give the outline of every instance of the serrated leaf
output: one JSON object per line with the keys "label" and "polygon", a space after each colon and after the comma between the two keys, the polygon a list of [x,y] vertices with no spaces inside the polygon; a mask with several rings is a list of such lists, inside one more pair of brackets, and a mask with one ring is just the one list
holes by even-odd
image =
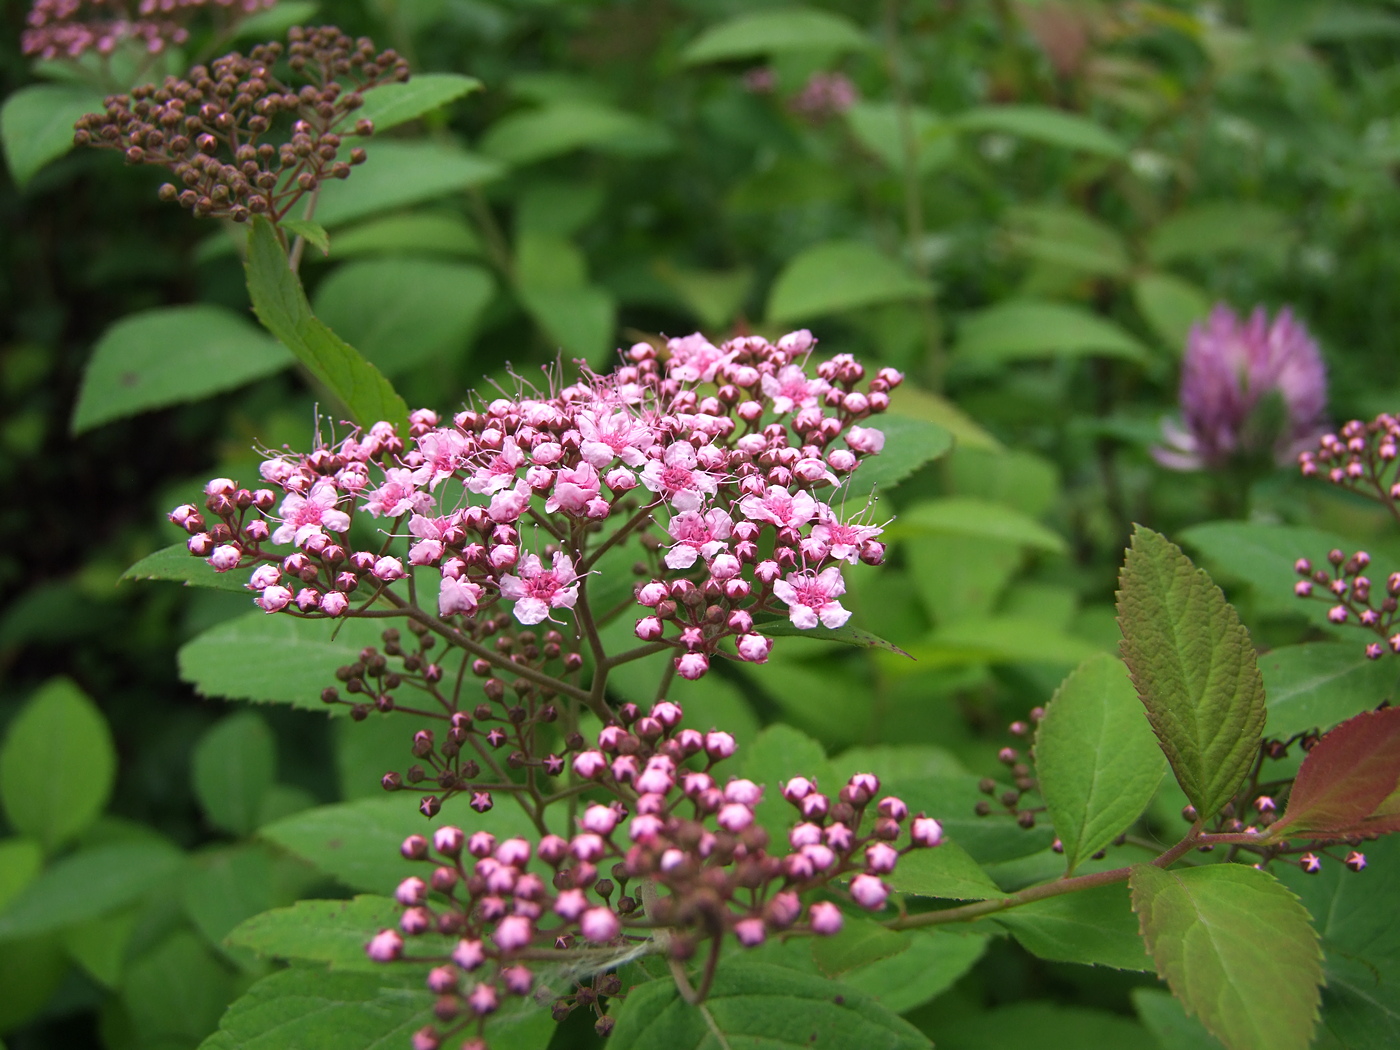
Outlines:
{"label": "serrated leaf", "polygon": [[902,510],[894,525],[888,531],[891,538],[922,535],[962,535],[1003,541],[1058,554],[1067,553],[1067,545],[1063,538],[1030,516],[1005,504],[968,496],[949,496],[920,502]]}
{"label": "serrated leaf", "polygon": [[27,886],[0,915],[0,943],[51,932],[110,913],[134,901],[179,872],[185,858],[176,848],[159,841],[146,840],[93,847],[68,855],[48,868],[41,877]]}
{"label": "serrated leaf", "polygon": [[368,160],[354,168],[350,177],[344,180],[332,180],[322,184],[315,219],[328,229],[356,220],[441,197],[492,181],[505,173],[505,167],[494,159],[470,153],[451,142],[390,141],[373,140],[366,145]]}
{"label": "serrated leaf", "polygon": [[363,106],[352,114],[354,120],[368,119],[373,122],[376,134],[423,116],[457,99],[479,90],[484,86],[478,79],[460,74],[439,72],[435,73],[416,73],[408,81],[378,85],[363,93]]}
{"label": "serrated leaf", "polygon": [[157,308],[133,314],[116,322],[100,338],[86,367],[72,421],[72,431],[78,434],[105,423],[166,406],[204,398],[282,371],[294,362],[287,350],[243,317],[229,309],[209,304]]}
{"label": "serrated leaf", "polygon": [[896,891],[917,896],[957,900],[985,900],[1002,898],[1006,895],[968,853],[954,841],[946,840],[940,846],[914,850],[902,856],[895,870],[884,879]]}
{"label": "serrated leaf", "polygon": [[355,662],[362,647],[382,644],[382,626],[371,620],[298,619],[292,616],[254,612],[216,625],[182,646],[177,655],[181,679],[192,684],[200,695],[262,702],[285,703],[297,708],[326,711],[334,715],[349,713],[345,705],[324,706],[320,698],[321,690],[336,685],[335,669]]}
{"label": "serrated leaf", "polygon": [[9,726],[0,753],[0,800],[13,828],[42,844],[47,853],[77,837],[99,817],[110,797],[116,775],[116,753],[109,727],[99,709],[70,679],[59,677],[48,680],[26,703]]}
{"label": "serrated leaf", "polygon": [[1357,834],[1400,830],[1400,816],[1376,816],[1378,807],[1395,793],[1400,776],[1400,708],[1391,707],[1378,711],[1366,711],[1344,722],[1320,738],[1305,757],[1291,789],[1285,814],[1269,829],[1270,837],[1281,837],[1291,833],[1324,833],[1329,837],[1342,838]]}
{"label": "serrated leaf", "polygon": [[718,1047],[762,1047],[766,1050],[846,1050],[858,1046],[865,1050],[926,1050],[931,1044],[919,1031],[868,996],[845,985],[789,969],[732,958],[721,962],[704,1004],[699,1009],[684,1002],[672,980],[651,981],[631,989],[616,1016],[617,1022],[608,1044],[615,1050],[711,1050]]}
{"label": "serrated leaf", "polygon": [[1067,872],[1108,844],[1134,822],[1152,800],[1165,770],[1163,759],[1123,663],[1103,653],[1081,664],[1056,691],[1037,730],[1034,754],[1039,786],[1064,849]]}
{"label": "serrated leaf", "polygon": [[1139,1017],[1160,1045],[1160,1050],[1211,1050],[1220,1046],[1219,1042],[1195,1019],[1186,1014],[1180,1002],[1169,993],[1158,989],[1138,988],[1132,991],[1131,996]]}
{"label": "serrated leaf", "polygon": [[340,399],[363,427],[385,420],[407,432],[407,407],[392,386],[376,368],[314,316],[297,276],[292,273],[272,225],[259,215],[252,220],[246,266],[248,288],[255,312],[262,322],[330,392]]}
{"label": "serrated leaf", "polygon": [[467,808],[464,800],[451,800],[437,817],[427,821],[413,806],[411,796],[398,795],[318,807],[303,811],[258,829],[259,837],[277,845],[350,888],[371,893],[389,894],[410,873],[398,851],[402,841],[410,834],[430,835],[434,828],[453,823],[468,832],[485,829],[501,838],[538,833],[518,805],[502,796],[492,810],[480,815]]}
{"label": "serrated leaf", "polygon": [[1126,156],[1128,147],[1119,137],[1091,119],[1051,107],[1031,105],[997,105],[975,107],[956,116],[955,123],[961,130],[973,132],[999,132],[1029,139],[1038,142],[1116,159]]}
{"label": "serrated leaf", "polygon": [[993,921],[1008,929],[1020,944],[1033,954],[1047,960],[1099,966],[1131,971],[1151,971],[1154,964],[1145,951],[1126,884],[1114,884],[1088,890],[1060,895],[998,913]]}
{"label": "serrated leaf", "polygon": [[248,572],[237,570],[221,573],[214,570],[205,559],[193,556],[184,543],[177,543],[154,552],[138,561],[123,572],[121,579],[174,581],[192,587],[247,593]]}
{"label": "serrated leaf", "polygon": [[1110,356],[1143,364],[1150,359],[1150,352],[1139,340],[1117,324],[1077,305],[1027,299],[1012,299],[974,313],[961,322],[954,351],[958,358],[976,364],[998,364],[1010,361],[1070,356]]}
{"label": "serrated leaf", "polygon": [[848,917],[839,933],[830,937],[817,937],[812,939],[812,954],[818,968],[826,977],[839,977],[847,972],[903,952],[911,945],[913,939],[910,934],[892,930],[870,919]]}
{"label": "serrated leaf", "polygon": [[1118,621],[1124,636],[1122,654],[1149,719],[1181,787],[1202,819],[1209,819],[1232,797],[1256,757],[1265,717],[1263,686],[1248,633],[1214,581],[1164,536],[1137,525],[1119,580]]}
{"label": "serrated leaf", "polygon": [[1291,892],[1267,873],[1242,865],[1226,863],[1167,871],[1148,864],[1134,866],[1130,881],[1134,909],[1158,972],[1187,1009],[1230,1050],[1306,1050],[1316,1023],[1322,976],[1322,953],[1305,908]]}
{"label": "serrated leaf", "polygon": [[468,343],[495,290],[495,281],[482,267],[457,262],[399,256],[392,258],[355,261],[336,268],[316,289],[314,309],[323,322],[346,339],[387,376],[400,376],[436,358],[456,357]]}
{"label": "serrated leaf", "polygon": [[776,279],[769,293],[766,316],[771,324],[787,324],[876,304],[930,298],[934,287],[908,271],[899,263],[862,241],[840,240],[821,243],[806,249],[790,260]]}
{"label": "serrated leaf", "polygon": [[329,255],[330,251],[329,235],[323,226],[311,220],[294,218],[283,218],[280,223],[281,227],[290,235],[303,238],[308,243],[320,251],[323,257]]}
{"label": "serrated leaf", "polygon": [[[352,900],[302,900],[289,907],[275,909],[247,918],[227,935],[228,943],[266,958],[324,963],[332,970],[383,971],[383,964],[374,962],[366,954],[365,947],[370,938],[381,929],[396,927],[404,909],[391,897],[359,895]],[[407,957],[448,954],[454,941],[435,935],[424,935],[410,943],[406,952]]]}
{"label": "serrated leaf", "polygon": [[250,710],[227,716],[206,732],[195,747],[192,759],[192,779],[195,792],[210,822],[220,829],[240,836],[249,834],[256,827],[263,800],[276,778],[276,740],[260,716]]}
{"label": "serrated leaf", "polygon": [[104,101],[102,94],[90,86],[77,84],[31,84],[11,94],[0,109],[0,136],[11,175],[16,185],[22,188],[44,165],[68,152],[74,145],[74,124],[87,113],[103,111]]}
{"label": "serrated leaf", "polygon": [[933,423],[903,415],[888,413],[878,417],[872,426],[885,434],[885,446],[880,453],[862,460],[842,489],[848,502],[865,498],[873,493],[879,495],[893,488],[920,468],[944,456],[952,449],[953,439],[949,431]]}
{"label": "serrated leaf", "polygon": [[947,990],[976,964],[984,953],[990,938],[976,934],[957,934],[931,930],[912,931],[910,945],[902,952],[847,972],[841,976],[844,984],[873,997],[894,1013],[904,1014]]}
{"label": "serrated leaf", "polygon": [[791,7],[780,10],[745,13],[706,29],[682,51],[681,62],[690,65],[798,51],[833,52],[868,49],[873,42],[857,25],[842,16],[825,11]]}
{"label": "serrated leaf", "polygon": [[1297,733],[1313,730],[1325,730],[1366,708],[1376,706],[1396,694],[1396,670],[1389,662],[1372,660],[1366,656],[1364,648],[1352,641],[1344,642],[1315,642],[1278,648],[1258,658],[1267,698],[1266,732],[1271,736],[1285,739]]}

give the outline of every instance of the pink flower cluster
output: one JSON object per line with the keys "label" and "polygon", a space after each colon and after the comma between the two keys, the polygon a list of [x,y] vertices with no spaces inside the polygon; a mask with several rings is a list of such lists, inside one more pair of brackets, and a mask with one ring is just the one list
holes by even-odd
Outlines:
{"label": "pink flower cluster", "polygon": [[1307,477],[1322,477],[1334,484],[1381,502],[1392,503],[1400,499],[1400,420],[1387,412],[1370,421],[1351,420],[1336,432],[1322,435],[1316,448],[1301,452],[1298,457],[1301,473]]}
{"label": "pink flower cluster", "polygon": [[184,44],[189,35],[185,25],[198,9],[211,8],[247,15],[272,7],[276,0],[139,0],[134,11],[128,0],[36,0],[27,17],[21,41],[23,53],[48,59],[77,58],[89,50],[108,55],[124,40],[138,40],[149,53],[159,53],[172,44]]}
{"label": "pink flower cluster", "polygon": [[[747,778],[717,779],[713,767],[736,752],[729,733],[681,728],[682,708],[662,700],[628,726],[614,723],[599,731],[596,747],[574,755],[573,773],[609,801],[584,803],[571,836],[546,834],[535,842],[446,827],[436,830],[432,844],[416,834],[402,844],[404,857],[434,866],[429,876],[406,878],[395,895],[404,908],[398,928],[380,930],[365,948],[372,960],[435,962],[426,983],[440,997],[436,1016],[461,1028],[485,1020],[507,996],[529,994],[535,983],[528,962],[550,962],[551,948],[608,969],[628,952],[664,951],[679,961],[692,957],[701,941],[717,942],[731,934],[742,946],[755,947],[775,933],[836,934],[844,924],[841,907],[831,899],[808,900],[818,892],[875,913],[883,909],[891,891],[885,879],[909,851],[937,846],[943,839],[940,822],[921,814],[912,817],[901,798],[881,795],[878,777],[856,773],[832,798],[802,776],[783,784],[782,795],[799,813],[783,851],[770,850],[769,834],[755,819],[765,789]],[[413,953],[413,938],[430,932],[456,939],[449,954]],[[419,1032],[414,1046],[430,1050],[448,1035],[434,1028]]]}
{"label": "pink flower cluster", "polygon": [[[846,517],[838,508],[843,483],[864,457],[882,450],[884,434],[868,425],[903,377],[887,368],[866,383],[863,366],[845,354],[809,368],[813,337],[803,329],[773,342],[746,336],[716,346],[698,334],[669,341],[664,357],[646,342],[631,347],[622,366],[546,396],[505,397],[456,414],[449,425],[428,409],[414,412],[407,446],[386,422],[306,454],[275,454],[261,466],[266,488],[248,490],[223,477],[206,485],[205,509],[219,520],[211,527],[193,504],[175,509],[170,518],[190,533],[189,550],[222,572],[253,566],[249,584],[261,609],[310,616],[342,616],[382,594],[403,605],[393,586],[418,568],[436,573],[437,614],[443,619],[489,617],[500,602],[511,602],[516,620],[530,626],[565,615],[586,597],[587,580],[602,553],[638,534],[650,579],[634,591],[645,612],[635,625],[638,638],[674,651],[675,670],[686,679],[703,676],[717,651],[761,664],[772,649],[761,622],[785,614],[797,628],[844,625],[842,565],[883,560],[880,527]],[[354,549],[348,539],[353,520],[362,514],[385,521],[390,538],[373,549]]]}

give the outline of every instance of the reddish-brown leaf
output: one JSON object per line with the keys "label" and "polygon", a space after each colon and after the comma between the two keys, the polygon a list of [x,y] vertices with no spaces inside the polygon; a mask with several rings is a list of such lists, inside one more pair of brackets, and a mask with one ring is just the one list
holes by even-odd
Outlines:
{"label": "reddish-brown leaf", "polygon": [[1362,713],[1344,722],[1322,737],[1307,755],[1294,784],[1284,816],[1271,830],[1275,835],[1286,828],[1295,833],[1309,831],[1331,832],[1350,831],[1371,824],[1373,835],[1390,829],[1396,817],[1390,804],[1400,778],[1400,707]]}

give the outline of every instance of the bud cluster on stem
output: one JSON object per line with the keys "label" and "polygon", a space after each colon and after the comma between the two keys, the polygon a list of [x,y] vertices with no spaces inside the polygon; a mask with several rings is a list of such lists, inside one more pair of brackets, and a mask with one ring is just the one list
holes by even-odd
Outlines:
{"label": "bud cluster on stem", "polygon": [[22,53],[48,59],[77,59],[91,50],[106,57],[126,41],[136,41],[148,54],[158,54],[169,46],[184,44],[189,38],[188,22],[201,10],[240,17],[271,8],[277,0],[139,0],[134,4],[129,0],[36,0],[29,12],[21,39]]}

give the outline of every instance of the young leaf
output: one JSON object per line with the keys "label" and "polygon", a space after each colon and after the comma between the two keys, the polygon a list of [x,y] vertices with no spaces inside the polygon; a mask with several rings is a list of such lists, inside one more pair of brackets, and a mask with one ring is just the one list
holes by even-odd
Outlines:
{"label": "young leaf", "polygon": [[1267,873],[1243,865],[1227,863],[1167,871],[1148,864],[1135,865],[1130,880],[1134,910],[1158,972],[1190,1014],[1195,1015],[1230,1050],[1307,1050],[1316,1021],[1322,975],[1322,954],[1306,910],[1293,894]]}
{"label": "young leaf", "polygon": [[362,107],[353,114],[354,120],[368,119],[373,122],[376,134],[425,115],[457,99],[481,89],[483,84],[477,79],[459,73],[417,73],[409,81],[379,85],[364,92]]}
{"label": "young leaf", "polygon": [[732,958],[720,964],[708,997],[699,1008],[686,1003],[671,980],[654,980],[631,989],[617,1014],[617,1024],[608,1042],[612,1050],[695,1050],[718,1046],[764,1047],[770,1050],[844,1050],[857,1046],[865,1050],[926,1050],[931,1044],[919,1031],[868,996],[836,982],[776,966]]}
{"label": "young leaf", "polygon": [[10,171],[16,185],[22,187],[46,164],[69,151],[74,145],[74,124],[86,113],[103,111],[103,95],[92,87],[76,84],[32,84],[11,94],[0,109],[0,137]]}
{"label": "young leaf", "polygon": [[1002,503],[969,496],[948,496],[937,499],[919,502],[903,510],[896,522],[888,531],[891,538],[932,534],[947,534],[980,537],[1004,541],[1057,554],[1066,553],[1067,546],[1063,538],[1030,516]]}
{"label": "young leaf", "polygon": [[[958,934],[937,930],[912,931],[912,939],[907,948],[899,953],[859,967],[842,974],[842,984],[873,997],[893,1013],[903,1014],[947,990],[974,966],[984,953],[990,938],[976,934]],[[820,944],[820,939],[814,939],[813,948]]]}
{"label": "young leaf", "polygon": [[470,153],[450,142],[401,141],[391,139],[371,142],[367,148],[368,159],[355,169],[353,178],[328,182],[322,185],[315,220],[328,229],[359,219],[441,197],[494,180],[505,172],[505,167],[493,159]]}
{"label": "young leaf", "polygon": [[885,446],[881,452],[862,461],[845,485],[845,500],[850,504],[873,495],[879,496],[892,489],[920,468],[944,456],[952,450],[953,440],[950,432],[937,424],[903,415],[891,413],[878,417],[876,428],[885,435]]}
{"label": "young leaf", "polygon": [[1393,697],[1396,691],[1396,670],[1388,661],[1367,658],[1364,647],[1348,642],[1314,642],[1278,648],[1257,658],[1266,691],[1267,714],[1266,727],[1269,736],[1283,738],[1311,730],[1326,730],[1358,712]]}
{"label": "young leaf", "polygon": [[158,308],[129,315],[115,323],[100,338],[87,364],[72,421],[72,431],[78,434],[112,420],[179,403],[197,400],[281,371],[294,362],[285,349],[242,316],[226,308],[208,304]]}
{"label": "young leaf", "polygon": [[1067,871],[1105,846],[1143,812],[1155,793],[1166,766],[1122,662],[1102,653],[1081,664],[1056,691],[1037,730],[1034,754],[1041,792],[1064,848]]}
{"label": "young leaf", "polygon": [[120,997],[123,1014],[130,1024],[135,1046],[192,1046],[218,1024],[220,1016],[236,994],[234,974],[198,936],[186,929],[178,929],[132,961],[124,977]]}
{"label": "young leaf", "polygon": [[890,930],[873,920],[848,917],[842,929],[836,936],[813,938],[812,943],[812,955],[819,969],[827,977],[839,977],[851,970],[868,965],[905,951],[913,941],[910,934]]}
{"label": "young leaf", "polygon": [[1147,238],[1147,253],[1152,262],[1161,265],[1187,258],[1199,258],[1230,253],[1255,253],[1267,255],[1284,250],[1296,235],[1287,215],[1269,205],[1239,200],[1205,202],[1192,205],[1164,219]]}
{"label": "young leaf", "polygon": [[1271,838],[1308,833],[1338,838],[1400,830],[1400,814],[1377,814],[1378,808],[1395,793],[1400,776],[1400,708],[1391,707],[1356,715],[1325,734],[1306,755],[1292,788],[1284,816],[1268,829]]}
{"label": "young leaf", "polygon": [[1149,718],[1180,785],[1202,819],[1211,817],[1232,797],[1256,756],[1265,716],[1263,687],[1249,635],[1218,587],[1173,544],[1156,532],[1137,526],[1119,579],[1118,621],[1124,637],[1122,653]]}
{"label": "young leaf", "polygon": [[1009,361],[1053,358],[1061,356],[1108,356],[1143,363],[1151,358],[1150,352],[1139,340],[1117,324],[1080,306],[1027,299],[1011,299],[969,315],[960,325],[955,351],[959,359],[980,364],[1001,364]]}
{"label": "young leaf", "polygon": [[[404,908],[391,898],[359,894],[352,900],[302,900],[291,906],[264,912],[245,920],[228,934],[227,943],[268,958],[326,963],[333,970],[356,970],[383,972],[383,964],[369,960],[365,950],[366,943],[378,930],[396,926]],[[426,935],[408,944],[407,956],[447,954],[451,949],[453,941],[434,935]]]}
{"label": "young leaf", "polygon": [[43,854],[38,844],[29,839],[18,837],[0,838],[0,914],[4,911],[10,901],[29,885],[39,873],[43,865]]}
{"label": "young leaf", "polygon": [[177,655],[180,676],[203,696],[288,704],[301,709],[326,711],[336,716],[350,711],[345,705],[326,706],[320,699],[322,690],[338,684],[334,676],[338,667],[354,663],[363,647],[382,644],[381,627],[371,620],[315,620],[268,614],[258,611],[217,624],[182,646]]}
{"label": "young leaf", "polygon": [[1171,273],[1144,273],[1133,280],[1133,293],[1135,305],[1163,344],[1180,355],[1184,352],[1191,326],[1209,315],[1211,303],[1206,294],[1194,285]]}
{"label": "young leaf", "polygon": [[682,51],[682,64],[691,65],[797,51],[835,52],[868,49],[873,42],[857,25],[845,18],[830,12],[800,8],[789,8],[781,10],[752,12],[735,16],[704,31]]}
{"label": "young leaf", "polygon": [[1126,885],[1114,884],[1084,891],[1056,896],[998,913],[994,921],[1008,929],[1020,944],[1034,955],[1047,960],[1101,966],[1130,971],[1150,971],[1154,965],[1145,951]]}
{"label": "young leaf", "polygon": [[826,241],[806,249],[791,260],[774,282],[767,304],[767,319],[774,324],[788,324],[870,305],[931,297],[934,288],[864,241]]}
{"label": "young leaf", "polygon": [[323,257],[329,255],[330,251],[329,234],[322,225],[311,220],[294,218],[284,218],[281,222],[281,226],[289,235],[303,238],[309,244],[320,251]]}
{"label": "young leaf", "polygon": [[221,573],[216,571],[203,559],[192,555],[185,543],[177,543],[156,551],[138,561],[123,572],[121,579],[177,581],[187,586],[214,589],[248,594],[247,586],[250,570],[237,570]]}
{"label": "young leaf", "polygon": [[976,107],[958,115],[955,122],[961,130],[975,132],[997,132],[1014,135],[1046,144],[1090,153],[1114,159],[1126,156],[1128,147],[1122,140],[1101,125],[1085,117],[1045,106],[1027,105],[997,105]]}
{"label": "young leaf", "polygon": [[955,842],[945,841],[937,847],[916,850],[904,855],[893,873],[886,877],[886,882],[897,891],[918,896],[960,900],[981,900],[1002,898],[1006,895],[967,852]]}
{"label": "young leaf", "polygon": [[38,840],[49,854],[85,831],[106,807],[115,780],[116,754],[108,724],[93,702],[68,678],[52,678],[24,706],[10,725],[0,752],[0,798],[13,829]]}
{"label": "young leaf", "polygon": [[255,312],[262,322],[322,384],[344,403],[358,423],[367,427],[378,421],[388,421],[406,432],[408,408],[381,373],[313,315],[297,276],[292,273],[272,225],[260,216],[253,218],[246,267],[248,288]]}
{"label": "young leaf", "polygon": [[251,711],[243,711],[223,719],[204,734],[194,749],[192,775],[195,792],[210,822],[222,830],[241,836],[251,833],[256,826],[263,799],[276,777],[276,756],[275,739],[260,716]]}
{"label": "young leaf", "polygon": [[651,154],[667,152],[675,143],[666,127],[637,115],[611,106],[587,101],[557,102],[543,108],[515,112],[494,123],[480,142],[483,153],[512,165],[522,166],[584,148]]}

